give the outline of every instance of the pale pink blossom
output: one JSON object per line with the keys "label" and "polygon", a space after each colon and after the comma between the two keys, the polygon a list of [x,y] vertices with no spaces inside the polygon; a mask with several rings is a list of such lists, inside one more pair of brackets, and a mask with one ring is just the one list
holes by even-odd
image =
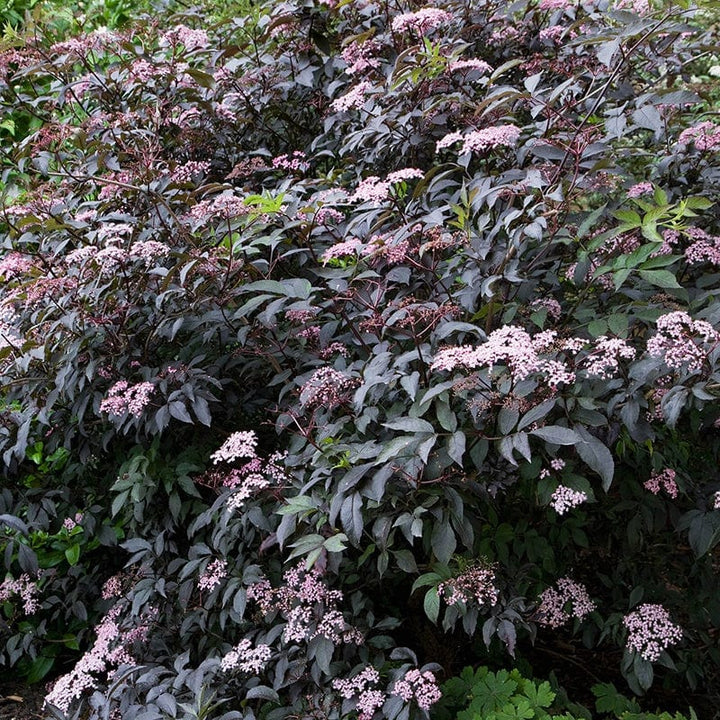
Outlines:
{"label": "pale pink blossom", "polygon": [[100,411],[113,416],[121,416],[126,413],[135,417],[140,417],[149,403],[155,388],[154,384],[150,382],[142,382],[131,386],[127,381],[121,380],[114,384],[110,389],[107,396],[100,403]]}
{"label": "pale pink blossom", "polygon": [[609,379],[618,373],[621,359],[630,360],[635,359],[636,351],[626,341],[618,338],[610,338],[606,336],[600,336],[594,342],[590,354],[584,359],[584,366],[588,375],[598,377],[602,379]]}
{"label": "pale pink blossom", "polygon": [[390,25],[393,32],[403,32],[410,30],[414,31],[421,35],[425,35],[441,26],[452,22],[453,18],[452,14],[446,11],[435,8],[427,7],[414,12],[401,14],[395,17]]}
{"label": "pale pink blossom", "polygon": [[472,152],[482,153],[500,147],[515,147],[520,135],[520,128],[512,124],[504,124],[466,133],[454,132],[447,135],[437,142],[436,150],[442,149],[462,140],[463,144],[460,152],[464,154]]}
{"label": "pale pink blossom", "polygon": [[188,50],[207,48],[210,42],[207,33],[203,30],[196,30],[183,25],[178,25],[163,35],[162,39],[170,45],[182,44]]}
{"label": "pale pink blossom", "polygon": [[650,662],[654,662],[658,660],[662,652],[681,641],[683,636],[682,628],[671,622],[668,611],[660,604],[642,604],[634,611],[624,617],[623,623],[628,630],[626,645],[628,651],[637,653],[644,659]]}
{"label": "pale pink blossom", "polygon": [[676,471],[670,468],[665,468],[661,473],[653,471],[649,479],[644,483],[644,487],[655,495],[659,494],[662,488],[667,492],[670,497],[677,498],[678,494],[678,487],[676,481]]}
{"label": "pale pink blossom", "polygon": [[226,561],[215,559],[208,565],[198,581],[198,590],[210,592],[220,585],[223,579],[227,577],[228,570]]}
{"label": "pale pink blossom", "polygon": [[700,320],[693,320],[685,311],[675,311],[659,317],[656,322],[657,334],[648,340],[647,349],[649,355],[662,358],[668,367],[678,370],[686,366],[690,372],[699,371],[706,359],[708,350],[702,346],[711,342],[715,343],[718,339],[717,333],[708,322]]}
{"label": "pale pink blossom", "polygon": [[356,188],[354,193],[349,197],[349,201],[365,201],[379,203],[385,200],[389,197],[392,183],[388,181],[381,181],[379,177],[375,176],[369,176],[360,182]]}
{"label": "pale pink blossom", "polygon": [[448,605],[452,605],[461,603],[465,605],[471,604],[493,606],[498,602],[499,592],[495,584],[495,572],[492,566],[479,564],[448,580],[442,582],[437,586],[438,595],[443,598]]}
{"label": "pale pink blossom", "polygon": [[720,126],[717,125],[710,121],[704,121],[684,130],[680,135],[678,139],[678,144],[685,147],[693,143],[698,151],[708,151],[720,145]]}
{"label": "pale pink blossom", "polygon": [[252,431],[239,431],[230,435],[219,449],[214,452],[211,456],[211,460],[216,464],[220,462],[231,462],[239,458],[251,458],[255,457],[255,450],[258,440],[256,433]]}
{"label": "pale pink blossom", "polygon": [[654,185],[650,182],[640,182],[630,187],[627,191],[627,197],[631,198],[635,198],[639,197],[643,195],[652,194],[654,191]]}
{"label": "pale pink blossom", "polygon": [[402,679],[396,681],[391,691],[391,694],[401,697],[405,702],[409,702],[414,699],[418,706],[422,709],[426,711],[441,698],[441,692],[437,684],[434,674],[430,671],[421,671],[417,669],[413,669],[408,671]]}
{"label": "pale pink blossom", "polygon": [[450,62],[448,66],[448,72],[460,72],[468,70],[474,70],[484,74],[490,74],[494,69],[486,62],[478,58],[470,58],[468,59],[460,59]]}
{"label": "pale pink blossom", "polygon": [[362,81],[355,86],[344,95],[336,99],[332,102],[331,106],[335,111],[342,112],[348,111],[352,108],[360,108],[365,104],[366,98],[372,87],[371,83],[367,81]]}
{"label": "pale pink blossom", "polygon": [[271,648],[265,644],[259,644],[254,647],[249,639],[244,639],[223,657],[220,665],[222,670],[226,672],[236,670],[254,675],[259,674],[264,668],[271,656]]}
{"label": "pale pink blossom", "polygon": [[591,599],[585,586],[567,577],[558,579],[555,588],[547,588],[541,593],[538,611],[539,623],[554,628],[558,628],[573,618],[582,620],[596,608],[596,604]]}
{"label": "pale pink blossom", "polygon": [[319,369],[301,386],[300,401],[303,406],[310,409],[321,407],[331,409],[349,400],[352,392],[357,385],[357,380],[348,376],[328,366]]}
{"label": "pale pink blossom", "polygon": [[553,492],[551,496],[550,506],[561,516],[571,509],[578,506],[589,499],[585,492],[573,490],[573,489],[563,485],[559,485]]}
{"label": "pale pink blossom", "polygon": [[363,246],[363,244],[358,238],[350,238],[350,239],[333,245],[326,249],[321,256],[321,260],[324,265],[328,263],[329,261],[346,257],[356,255]]}

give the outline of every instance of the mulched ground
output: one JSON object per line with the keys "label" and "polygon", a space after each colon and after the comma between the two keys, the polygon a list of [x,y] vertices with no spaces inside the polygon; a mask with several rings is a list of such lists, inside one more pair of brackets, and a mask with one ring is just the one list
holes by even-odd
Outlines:
{"label": "mulched ground", "polygon": [[43,682],[33,685],[24,685],[21,680],[15,681],[9,676],[14,672],[10,669],[5,676],[0,675],[0,720],[39,720],[45,717],[41,711],[44,697],[46,692]]}

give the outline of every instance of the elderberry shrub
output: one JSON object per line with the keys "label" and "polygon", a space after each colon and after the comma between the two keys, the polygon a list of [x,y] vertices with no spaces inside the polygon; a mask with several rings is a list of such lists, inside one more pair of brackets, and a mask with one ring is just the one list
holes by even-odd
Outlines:
{"label": "elderberry shrub", "polygon": [[[0,57],[2,102],[42,124],[5,154],[0,301],[1,449],[9,488],[3,516],[4,612],[15,621],[24,592],[34,603],[6,645],[5,664],[43,656],[44,629],[69,583],[29,539],[38,519],[28,495],[60,493],[64,504],[43,519],[49,533],[92,506],[93,524],[82,532],[97,552],[65,557],[84,577],[81,645],[47,695],[49,714],[157,719],[184,713],[225,717],[422,718],[432,712],[441,678],[504,653],[519,659],[572,644],[592,672],[621,673],[638,696],[655,684],[707,704],[718,703],[718,442],[720,229],[716,215],[720,129],[692,86],[694,64],[709,42],[688,8],[647,0],[404,3],[297,0],[253,6],[247,13],[206,27],[202,11],[57,41],[37,31]],[[31,482],[32,454],[39,442],[47,458],[61,451],[72,462]]]}

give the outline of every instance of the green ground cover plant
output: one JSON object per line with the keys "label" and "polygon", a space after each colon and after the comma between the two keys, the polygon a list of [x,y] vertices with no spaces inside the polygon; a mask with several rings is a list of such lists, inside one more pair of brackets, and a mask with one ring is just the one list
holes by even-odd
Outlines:
{"label": "green ground cover plant", "polygon": [[[46,715],[58,718],[344,718],[401,720],[489,712],[501,717],[671,716],[711,717],[720,699],[719,590],[720,238],[717,216],[720,126],[695,81],[716,49],[692,6],[625,0],[407,3],[294,0],[210,16],[199,7],[168,17],[73,33],[39,23],[7,43],[0,55],[0,91],[6,116],[28,120],[4,147],[0,315],[0,446],[4,475],[0,506],[2,560],[0,662],[32,681],[49,681]],[[515,684],[505,702],[490,709],[474,689],[489,677]],[[532,671],[562,657],[553,686]],[[592,684],[610,704],[593,708]]]}

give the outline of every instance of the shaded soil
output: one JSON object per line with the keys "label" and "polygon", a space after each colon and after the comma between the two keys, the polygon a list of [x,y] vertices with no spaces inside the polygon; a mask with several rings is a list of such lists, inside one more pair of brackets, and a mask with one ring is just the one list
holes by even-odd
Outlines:
{"label": "shaded soil", "polygon": [[42,710],[43,701],[46,691],[43,683],[32,685],[26,685],[20,680],[14,681],[12,677],[13,671],[8,669],[0,675],[0,720],[39,720],[44,717]]}

